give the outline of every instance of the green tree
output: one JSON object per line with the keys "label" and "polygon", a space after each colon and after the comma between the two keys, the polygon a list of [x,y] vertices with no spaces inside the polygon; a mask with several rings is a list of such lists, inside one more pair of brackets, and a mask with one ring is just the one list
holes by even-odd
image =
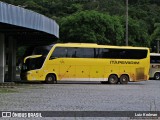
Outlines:
{"label": "green tree", "polygon": [[151,40],[152,52],[157,52],[157,51],[156,48],[157,50],[157,46],[156,43],[157,45],[157,40],[160,40],[160,23],[155,23],[154,26],[154,30],[152,34],[151,35]]}
{"label": "green tree", "polygon": [[151,42],[152,48],[152,52],[155,52],[156,51],[156,47],[154,46],[158,46],[156,44],[157,41],[155,40],[160,40],[160,23],[156,23],[155,22],[154,27],[155,28],[151,36],[152,44]]}
{"label": "green tree", "polygon": [[[148,33],[148,29],[146,24],[145,21],[141,20],[136,20],[130,17],[129,16],[128,29],[128,35],[129,45],[134,46],[145,46],[149,47],[150,45],[150,38]],[[125,24],[126,20],[124,16],[122,17],[121,18],[121,25],[122,23],[125,30],[126,24],[125,26],[126,22]],[[124,39],[125,41],[125,36]]]}
{"label": "green tree", "polygon": [[155,27],[154,31],[151,36],[151,39],[154,40],[160,40],[160,23],[155,23],[154,26]]}
{"label": "green tree", "polygon": [[104,44],[118,44],[120,43],[116,41],[118,40],[122,40],[124,35],[123,28],[123,27],[120,23],[120,19],[119,21],[118,17],[113,17],[109,15],[97,12],[98,11],[83,11],[63,18],[62,19],[60,22],[60,34],[61,38],[60,39],[64,42],[84,42]]}
{"label": "green tree", "polygon": [[[125,8],[126,10],[125,0],[0,0],[5,2],[23,7],[38,12],[55,20],[61,24],[60,27],[61,31],[60,32],[60,36],[63,40],[67,40],[69,38],[75,39],[76,35],[78,40],[83,36],[85,40],[88,39],[88,42],[98,42],[107,44],[120,45],[125,45],[125,19],[120,17],[125,15]],[[156,23],[160,23],[160,15],[159,17],[160,9],[160,4],[159,0],[129,0],[129,45],[140,46],[150,46],[151,41],[149,36],[155,31],[154,25]],[[95,10],[109,17],[104,17],[109,21],[105,21],[103,26],[100,27],[103,29],[97,30],[102,23],[98,23],[92,20],[91,21],[92,26],[87,23],[83,22],[78,22],[77,25],[81,27],[74,29],[73,26],[77,26],[73,22],[72,24],[72,20],[83,21],[81,17],[77,18],[73,17],[81,12],[86,10],[90,11]],[[67,35],[65,35],[64,29],[70,30],[71,31],[66,31]],[[102,18],[94,17],[98,21]],[[70,24],[66,22],[70,19]],[[61,28],[66,26],[67,28]],[[84,29],[83,31],[80,29]],[[95,22],[97,25],[96,27]],[[90,15],[85,15],[88,16]]]}

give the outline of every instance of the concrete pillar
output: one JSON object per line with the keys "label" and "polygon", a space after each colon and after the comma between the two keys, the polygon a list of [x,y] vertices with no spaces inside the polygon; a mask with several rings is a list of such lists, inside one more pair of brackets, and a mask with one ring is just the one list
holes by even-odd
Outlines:
{"label": "concrete pillar", "polygon": [[3,33],[0,33],[0,83],[3,83],[4,82],[5,70],[5,38]]}
{"label": "concrete pillar", "polygon": [[16,40],[11,37],[9,37],[8,42],[9,46],[9,50],[7,51],[9,52],[8,55],[9,55],[8,58],[8,82],[12,82],[16,80]]}

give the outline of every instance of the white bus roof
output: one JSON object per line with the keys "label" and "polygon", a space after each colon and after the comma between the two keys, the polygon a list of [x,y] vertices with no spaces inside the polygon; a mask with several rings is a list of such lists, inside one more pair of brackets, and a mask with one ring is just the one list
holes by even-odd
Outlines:
{"label": "white bus roof", "polygon": [[160,56],[160,54],[158,53],[150,53],[150,56]]}

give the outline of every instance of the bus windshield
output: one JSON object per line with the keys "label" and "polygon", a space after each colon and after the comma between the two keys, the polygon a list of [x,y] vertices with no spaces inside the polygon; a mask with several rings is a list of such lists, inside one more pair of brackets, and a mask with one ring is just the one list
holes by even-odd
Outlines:
{"label": "bus windshield", "polygon": [[22,71],[26,71],[30,70],[39,69],[41,68],[43,64],[45,59],[46,59],[46,57],[48,54],[53,45],[48,45],[50,46],[43,46],[35,47],[32,53],[32,55],[43,55],[40,57],[32,58],[28,58],[24,64],[23,66],[25,67],[22,67]]}

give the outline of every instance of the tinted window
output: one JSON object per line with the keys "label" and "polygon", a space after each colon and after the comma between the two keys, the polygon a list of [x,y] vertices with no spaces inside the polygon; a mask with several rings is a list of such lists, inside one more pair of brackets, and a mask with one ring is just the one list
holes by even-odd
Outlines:
{"label": "tinted window", "polygon": [[67,48],[67,53],[66,57],[73,58],[76,56],[76,48],[74,48],[70,47],[72,48]]}
{"label": "tinted window", "polygon": [[147,54],[148,51],[146,50],[123,49],[118,49],[102,48],[82,48],[66,47],[67,48],[63,47],[56,47],[51,57],[54,58],[59,57],[57,58],[61,57],[78,58],[103,58],[120,59],[141,59],[146,58]]}
{"label": "tinted window", "polygon": [[82,57],[87,58],[94,58],[94,51],[95,53],[94,48],[84,48],[84,56]]}
{"label": "tinted window", "polygon": [[73,58],[94,58],[94,48],[81,48],[67,47],[59,47],[55,48],[55,49],[51,57],[52,58],[66,57]]}
{"label": "tinted window", "polygon": [[33,51],[32,55],[38,55],[47,56],[47,55],[49,52],[52,46],[39,46],[41,47],[36,47]]}
{"label": "tinted window", "polygon": [[147,57],[147,55],[148,51],[146,50],[135,50],[127,49],[122,51],[121,50],[121,55],[120,56],[125,59],[143,59]]}
{"label": "tinted window", "polygon": [[67,48],[61,47],[56,47],[52,55],[51,54],[51,58],[57,58],[62,57],[66,57],[67,53]]}
{"label": "tinted window", "polygon": [[94,58],[94,48],[77,48],[75,52],[75,56],[78,58]]}
{"label": "tinted window", "polygon": [[150,62],[153,63],[160,63],[160,56],[150,56]]}
{"label": "tinted window", "polygon": [[122,59],[141,59],[146,58],[147,54],[147,50],[141,50],[127,49],[111,49],[101,48],[98,50],[96,50],[98,55],[95,56],[98,56],[100,58],[107,58]]}
{"label": "tinted window", "polygon": [[47,45],[49,46],[44,46],[34,47],[30,47],[29,49],[29,53],[27,49],[27,54],[30,55],[43,55],[41,57],[35,58],[30,58],[26,60],[26,63],[23,63],[27,66],[24,70],[22,67],[22,71],[26,71],[30,70],[39,69],[41,68],[46,58],[46,57],[48,54],[53,45]]}

